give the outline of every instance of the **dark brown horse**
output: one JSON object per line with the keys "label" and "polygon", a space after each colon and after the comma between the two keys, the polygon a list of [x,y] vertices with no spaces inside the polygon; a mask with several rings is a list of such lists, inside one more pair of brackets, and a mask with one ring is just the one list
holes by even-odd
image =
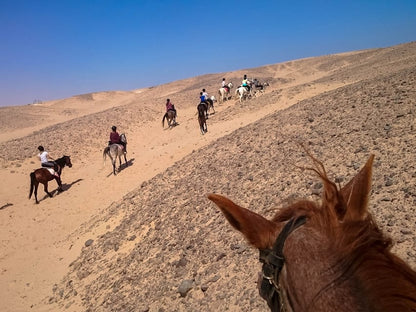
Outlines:
{"label": "dark brown horse", "polygon": [[42,183],[44,186],[44,191],[52,198],[52,194],[48,190],[48,182],[55,179],[58,185],[58,190],[57,188],[58,193],[62,191],[62,184],[60,176],[61,176],[62,170],[65,166],[72,167],[72,162],[71,164],[70,156],[64,156],[54,161],[58,166],[58,175],[53,174],[46,168],[40,168],[35,170],[34,172],[30,173],[30,179],[31,181],[29,199],[30,199],[34,190],[34,193],[36,204],[40,203],[37,198],[37,192],[39,183]]}
{"label": "dark brown horse", "polygon": [[372,164],[374,158],[373,154],[358,174],[341,189],[334,182],[330,181],[322,164],[311,156],[314,163],[312,170],[318,174],[323,183],[323,193],[320,203],[305,200],[297,202],[282,209],[270,220],[239,206],[223,196],[211,194],[207,197],[217,204],[231,225],[242,233],[251,244],[260,250],[260,260],[263,264],[259,285],[260,294],[267,302],[272,311],[416,311],[416,273],[406,263],[391,252],[392,241],[381,232],[367,208],[371,186]]}
{"label": "dark brown horse", "polygon": [[201,133],[204,134],[208,131],[206,122],[207,110],[208,109],[206,104],[202,102],[200,103],[199,103],[197,107],[198,119],[199,124]]}
{"label": "dark brown horse", "polygon": [[172,110],[168,110],[164,115],[164,117],[162,119],[162,127],[164,127],[164,122],[166,118],[168,125],[169,128],[171,128],[177,125],[176,118],[176,112]]}

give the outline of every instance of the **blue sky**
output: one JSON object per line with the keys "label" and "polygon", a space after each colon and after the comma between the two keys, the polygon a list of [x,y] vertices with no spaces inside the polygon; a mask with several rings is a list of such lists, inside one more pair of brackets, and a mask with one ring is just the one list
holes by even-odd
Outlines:
{"label": "blue sky", "polygon": [[248,1],[148,0],[40,0],[0,0],[0,106],[21,105],[32,103],[37,99],[44,101],[59,99],[90,92],[113,90],[131,90],[210,73],[219,73],[277,63],[302,58],[370,48],[386,47],[416,40],[416,0],[283,1],[274,0]]}

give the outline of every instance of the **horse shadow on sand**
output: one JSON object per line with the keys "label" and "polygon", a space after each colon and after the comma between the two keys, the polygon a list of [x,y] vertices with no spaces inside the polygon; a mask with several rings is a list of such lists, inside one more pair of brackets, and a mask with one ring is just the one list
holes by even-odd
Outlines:
{"label": "horse shadow on sand", "polygon": [[[64,191],[66,191],[70,189],[73,185],[84,180],[85,179],[78,179],[68,184],[66,183],[62,183],[62,191],[60,192],[58,192],[58,188],[50,192],[54,198],[55,194],[58,195]],[[46,193],[43,198],[39,199],[39,202],[44,200],[48,198],[50,198]]]}
{"label": "horse shadow on sand", "polygon": [[[133,165],[133,163],[135,159],[136,158],[133,158],[129,159],[126,163],[122,163],[118,168],[117,173],[119,173],[125,169]],[[114,174],[113,173],[113,172],[110,173],[106,176],[109,177]]]}

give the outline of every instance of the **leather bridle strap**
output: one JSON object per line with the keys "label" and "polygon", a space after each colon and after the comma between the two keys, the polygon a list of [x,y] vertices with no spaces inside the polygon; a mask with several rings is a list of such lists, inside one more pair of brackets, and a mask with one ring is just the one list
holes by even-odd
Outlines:
{"label": "leather bridle strap", "polygon": [[285,258],[284,260],[283,250],[286,239],[294,230],[304,224],[307,218],[304,215],[298,218],[289,220],[283,228],[273,245],[272,249],[266,249],[260,250],[259,260],[263,263],[262,271],[263,277],[260,289],[260,294],[268,303],[269,307],[275,309],[277,304],[280,312],[282,309],[283,301],[281,303],[279,281],[279,276],[284,264]]}

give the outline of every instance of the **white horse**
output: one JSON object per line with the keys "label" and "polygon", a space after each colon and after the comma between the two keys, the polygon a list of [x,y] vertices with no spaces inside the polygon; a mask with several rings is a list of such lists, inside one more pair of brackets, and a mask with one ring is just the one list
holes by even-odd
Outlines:
{"label": "white horse", "polygon": [[219,89],[219,102],[221,103],[228,99],[230,94],[230,92],[233,87],[233,86],[232,82],[231,82],[227,84],[228,89],[227,89],[223,87]]}
{"label": "white horse", "polygon": [[120,135],[120,141],[124,143],[124,148],[123,145],[119,144],[110,144],[112,145],[106,147],[103,152],[104,164],[106,159],[106,155],[108,155],[112,162],[113,168],[113,174],[116,175],[116,163],[117,157],[119,158],[120,168],[122,164],[121,161],[121,156],[124,156],[125,164],[127,168],[128,164],[126,156],[126,150],[127,140],[125,135],[124,133]]}
{"label": "white horse", "polygon": [[248,99],[251,95],[249,91],[246,88],[246,87],[241,86],[237,88],[235,94],[236,99],[238,99],[239,97],[240,102],[241,102]]}

